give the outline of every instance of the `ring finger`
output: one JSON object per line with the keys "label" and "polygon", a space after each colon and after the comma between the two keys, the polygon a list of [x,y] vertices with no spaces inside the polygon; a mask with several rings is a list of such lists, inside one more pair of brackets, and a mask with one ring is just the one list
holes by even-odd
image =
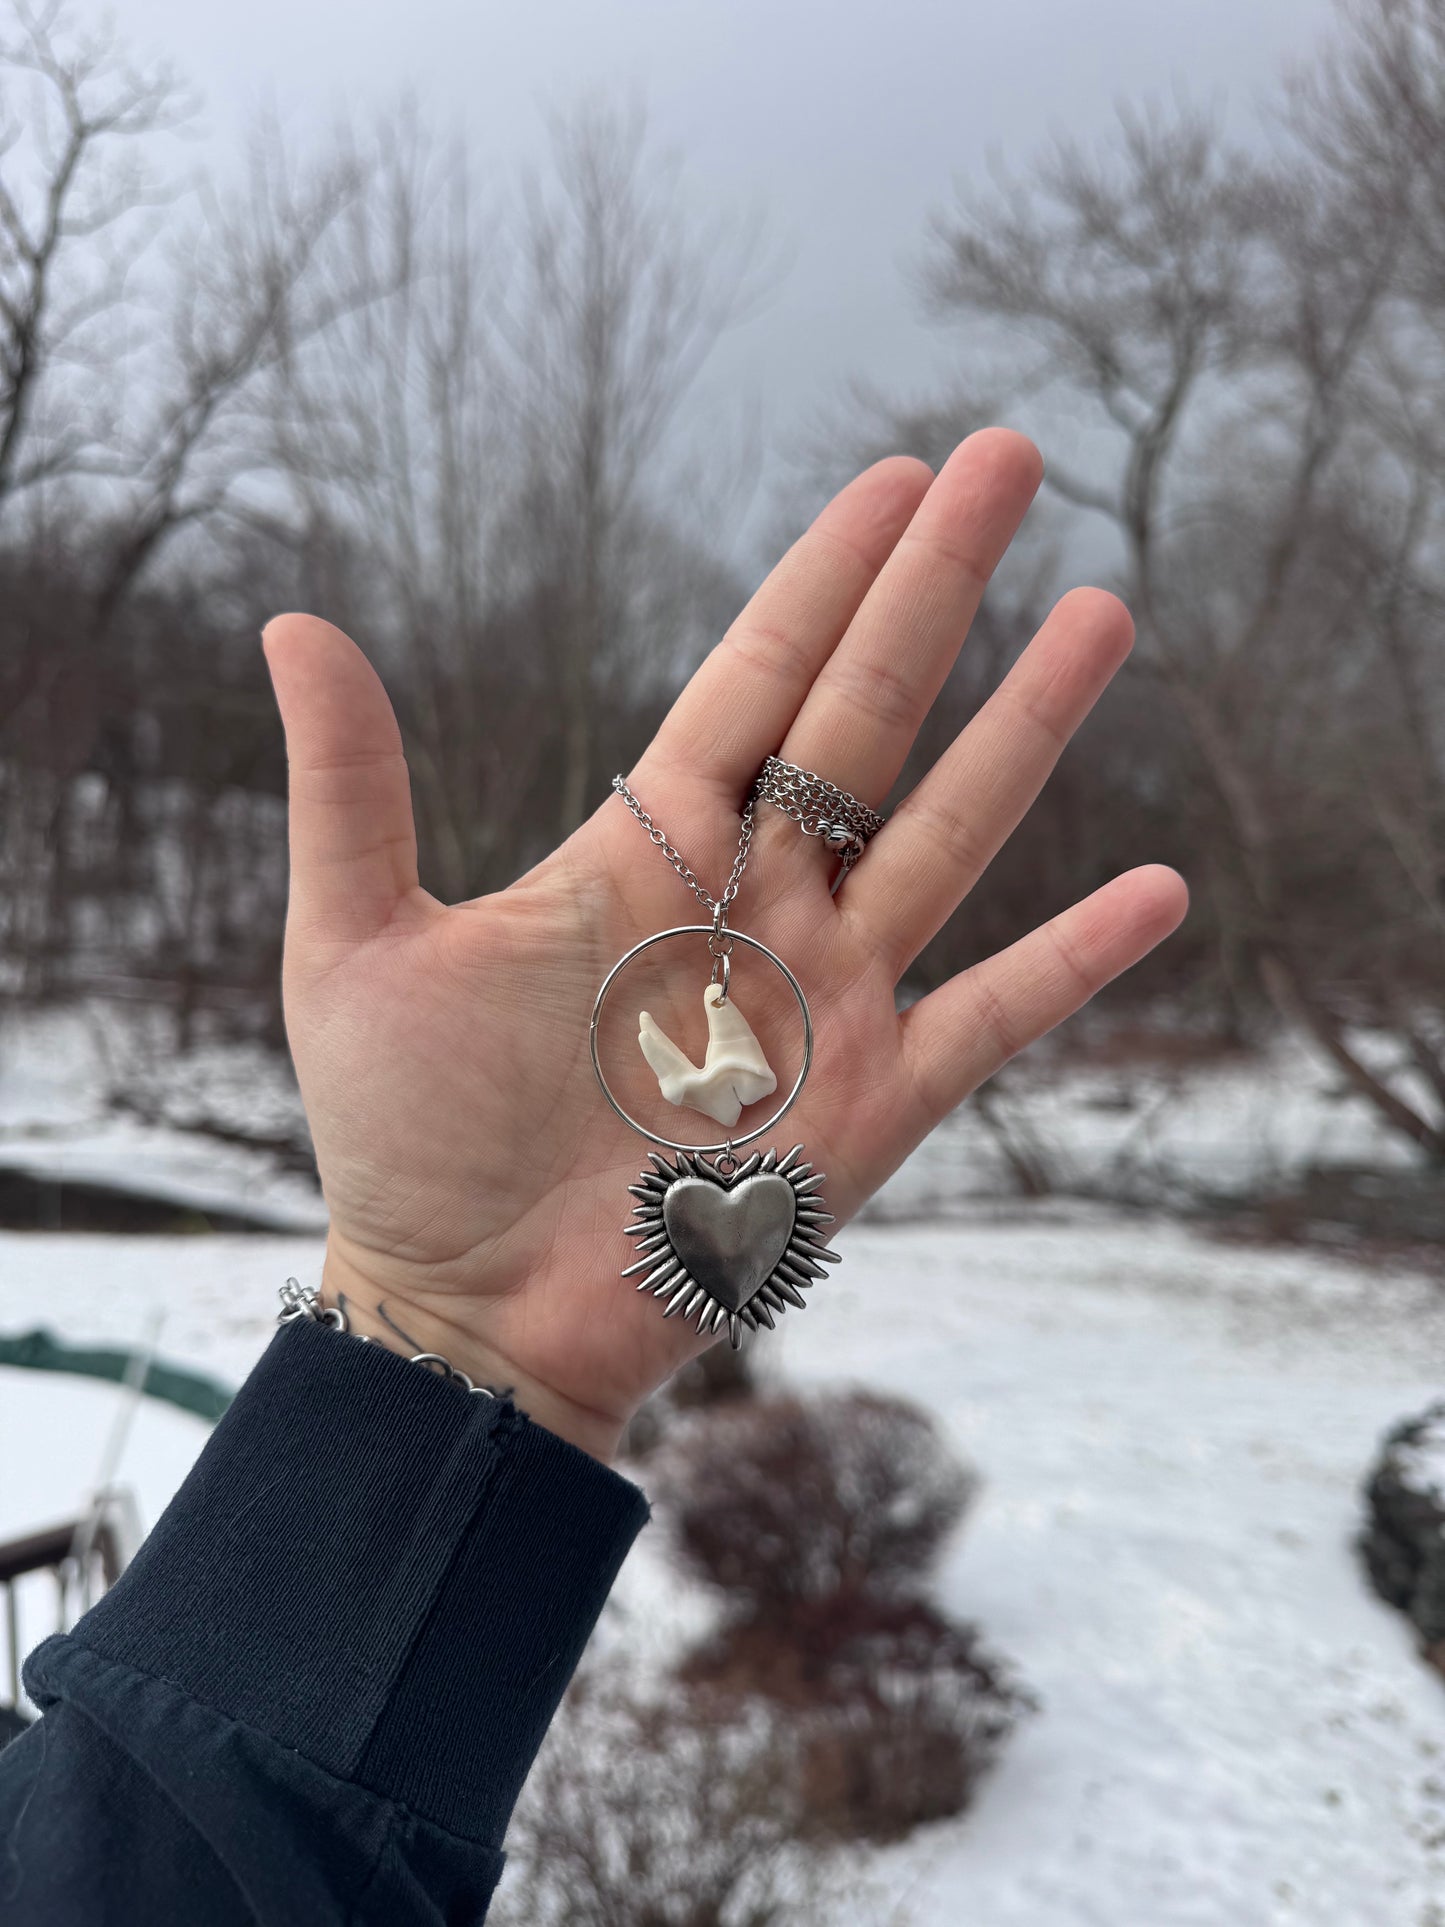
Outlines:
{"label": "ring finger", "polygon": [[869,947],[886,955],[897,978],[952,914],[1036,798],[1064,748],[1130,652],[1134,629],[1127,609],[1114,595],[1095,589],[1077,589],[1058,603],[1003,682],[885,825],[839,896],[840,908],[868,934]]}

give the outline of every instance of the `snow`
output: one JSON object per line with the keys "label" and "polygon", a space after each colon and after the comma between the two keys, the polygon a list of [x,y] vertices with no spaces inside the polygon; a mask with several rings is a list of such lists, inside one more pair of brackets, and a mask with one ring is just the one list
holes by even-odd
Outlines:
{"label": "snow", "polygon": [[[992,1104],[998,1127],[1033,1152],[1060,1191],[1128,1197],[1158,1204],[1208,1193],[1224,1196],[1286,1186],[1312,1167],[1359,1164],[1377,1169],[1408,1168],[1418,1161],[1412,1145],[1384,1128],[1376,1116],[1316,1053],[1297,1040],[1282,1039],[1259,1057],[1228,1056],[1172,1066],[1147,1057],[1105,1066],[1036,1050],[994,1082]],[[937,1219],[1015,1190],[998,1138],[978,1105],[966,1105],[925,1143],[874,1199],[866,1215],[873,1220]]]}
{"label": "snow", "polygon": [[[120,1480],[132,1493],[143,1530],[153,1524],[170,1500],[211,1429],[204,1421],[165,1403],[143,1398],[137,1403],[121,1386],[88,1379],[0,1367],[0,1453],[13,1474],[0,1483],[0,1540],[75,1518],[98,1481],[104,1447],[119,1416],[129,1416]],[[22,1442],[44,1440],[44,1451],[24,1454]],[[23,1466],[23,1476],[13,1476],[16,1466]]]}
{"label": "snow", "polygon": [[1395,1459],[1400,1475],[1409,1487],[1445,1506],[1445,1410],[1440,1410],[1410,1443],[1396,1448]]}
{"label": "snow", "polygon": [[[965,1106],[922,1146],[867,1207],[870,1222],[942,1220],[1016,1190],[999,1132],[1028,1147],[1051,1173],[1057,1190],[1128,1197],[1154,1204],[1285,1184],[1313,1165],[1356,1164],[1385,1169],[1411,1165],[1414,1155],[1305,1043],[1284,1038],[1259,1057],[1225,1056],[1168,1064],[1146,1055],[1102,1065],[1042,1045],[992,1085],[993,1126],[977,1105]],[[202,1121],[300,1147],[307,1141],[297,1093],[284,1061],[256,1045],[211,1043],[179,1055],[164,1012],[122,1009],[99,1001],[22,1016],[0,1031],[0,1165],[43,1177],[116,1185],[197,1210],[240,1212],[279,1231],[320,1229],[325,1216],[314,1186],[262,1148],[223,1141],[193,1128]],[[1410,1086],[1376,1039],[1351,1040],[1404,1091]],[[148,1114],[145,1121],[116,1105],[118,1092]]]}
{"label": "snow", "polygon": [[[120,1386],[70,1377],[0,1368],[0,1541],[78,1519],[101,1479],[102,1458],[118,1418],[129,1419],[119,1484],[125,1488],[136,1527],[146,1531],[164,1510],[208,1435],[209,1427],[187,1413],[146,1398],[136,1403]],[[55,1586],[46,1572],[25,1577],[15,1588],[22,1655],[57,1628]],[[0,1693],[8,1694],[10,1659],[7,1635],[0,1627]],[[124,1520],[129,1536],[134,1536],[130,1518]]]}
{"label": "snow", "polygon": [[994,1927],[1328,1921],[1335,1927],[1425,1927],[1430,1900],[1445,1897],[1445,1692],[1414,1656],[1405,1624],[1370,1598],[1353,1557],[1360,1477],[1383,1430],[1439,1392],[1445,1301],[1426,1281],[1205,1244],[1170,1226],[1098,1218],[1083,1223],[978,1225],[963,1233],[862,1231],[849,1242],[850,1273],[811,1330],[785,1329],[781,1366],[794,1380],[832,1382],[860,1369],[860,1320],[889,1295],[863,1353],[870,1382],[920,1399],[940,1414],[987,1482],[943,1579],[949,1608],[982,1624],[1043,1702],[1016,1734],[972,1816],[896,1852],[915,1927],[974,1919]]}
{"label": "snow", "polygon": [[[1445,1927],[1445,1690],[1414,1654],[1407,1625],[1370,1595],[1353,1554],[1361,1483],[1383,1433],[1442,1395],[1445,1289],[1423,1273],[1309,1250],[1218,1243],[1159,1214],[1065,1201],[999,1205],[1011,1187],[997,1128],[968,1106],[911,1159],[842,1242],[846,1263],[758,1354],[764,1375],[817,1387],[863,1382],[929,1406],[982,1477],[982,1492],[940,1575],[947,1610],[978,1625],[1040,1705],[1022,1721],[972,1812],[874,1856],[831,1915],[844,1927],[959,1927]],[[321,1208],[315,1192],[278,1157],[189,1128],[203,1118],[280,1142],[305,1142],[291,1081],[262,1050],[218,1045],[177,1060],[152,1017],[82,1009],[29,1018],[0,1034],[0,1164],[128,1186],[199,1209],[264,1213],[282,1236],[127,1237],[0,1233],[0,1333],[44,1324],[72,1342],[155,1343],[160,1355],[237,1384],[268,1340],[281,1281],[319,1277]],[[1262,1060],[1079,1062],[1036,1054],[996,1089],[995,1118],[1072,1186],[1158,1200],[1285,1180],[1314,1163],[1398,1166],[1410,1156],[1304,1047],[1280,1045]],[[117,1386],[0,1369],[0,1537],[75,1516],[125,1396]],[[716,1604],[672,1573],[658,1528],[632,1554],[593,1646],[599,1664],[652,1676],[712,1623]],[[119,1474],[152,1524],[206,1437],[201,1421],[146,1400],[136,1412]],[[22,1637],[39,1636],[54,1598],[41,1581],[21,1589]],[[1435,1487],[1445,1492],[1445,1426],[1415,1450]],[[146,1122],[113,1105],[114,1091],[142,1100]]]}
{"label": "snow", "polygon": [[[1414,1655],[1405,1623],[1372,1600],[1354,1560],[1359,1485],[1381,1434],[1440,1393],[1445,1297],[1427,1277],[1298,1252],[1212,1243],[1158,1217],[1060,1204],[1004,1210],[960,1206],[949,1225],[862,1225],[845,1234],[845,1264],[764,1354],[769,1371],[806,1386],[865,1381],[929,1405],[983,1476],[983,1492],[941,1575],[948,1610],[978,1623],[1041,1703],[1021,1724],[972,1812],[872,1858],[874,1898],[835,1915],[847,1927],[884,1919],[875,1895],[905,1904],[910,1927],[1192,1927],[1196,1926],[1429,1927],[1445,1897],[1445,1692]],[[109,1238],[0,1234],[0,1331],[42,1322],[75,1339],[135,1340],[158,1311],[162,1354],[235,1381],[265,1343],[280,1280],[317,1275],[320,1243],[308,1237]],[[0,1373],[0,1467],[24,1469],[0,1486],[0,1531],[41,1524],[70,1510],[89,1483],[118,1389]],[[650,1532],[629,1563],[598,1639],[605,1662],[648,1666],[706,1625],[708,1606],[668,1574],[662,1532]],[[151,1520],[205,1436],[198,1422],[148,1405],[121,1468]]]}
{"label": "snow", "polygon": [[[256,1047],[215,1045],[177,1056],[163,1015],[144,1009],[122,1013],[97,1004],[28,1014],[0,1034],[0,1167],[53,1181],[94,1184],[207,1212],[234,1212],[281,1232],[324,1229],[325,1213],[313,1182],[280,1164],[273,1152],[248,1144],[227,1142],[192,1128],[199,1120],[280,1140],[306,1141],[295,1085],[281,1061]],[[137,1117],[113,1102],[118,1090],[153,1116]]]}

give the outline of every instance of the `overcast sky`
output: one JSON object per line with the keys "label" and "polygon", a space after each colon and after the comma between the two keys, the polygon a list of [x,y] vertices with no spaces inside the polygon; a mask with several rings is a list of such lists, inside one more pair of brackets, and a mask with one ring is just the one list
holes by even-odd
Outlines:
{"label": "overcast sky", "polygon": [[1117,102],[1186,92],[1218,103],[1245,135],[1255,104],[1288,65],[1306,60],[1332,27],[1331,0],[896,0],[888,5],[851,0],[417,0],[123,0],[119,20],[138,50],[166,51],[203,91],[210,121],[223,139],[258,103],[272,98],[295,120],[415,88],[446,120],[464,116],[482,156],[510,168],[539,150],[544,112],[600,87],[643,99],[655,132],[682,157],[686,179],[700,208],[762,208],[791,265],[766,306],[723,345],[706,387],[709,407],[735,402],[757,412],[778,442],[857,374],[893,389],[920,390],[940,345],[915,319],[903,268],[916,254],[928,211],[948,199],[953,181],[983,172],[992,156],[1020,162],[1057,131],[1084,135],[1107,128]]}

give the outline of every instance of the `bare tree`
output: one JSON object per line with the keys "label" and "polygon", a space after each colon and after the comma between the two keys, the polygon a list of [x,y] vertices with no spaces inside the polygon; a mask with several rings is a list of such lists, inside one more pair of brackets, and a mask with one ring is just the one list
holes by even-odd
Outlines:
{"label": "bare tree", "polygon": [[516,190],[480,182],[464,143],[433,138],[414,109],[303,148],[262,122],[239,166],[183,177],[166,142],[190,111],[184,90],[57,1],[11,0],[0,56],[0,952],[32,995],[125,979],[170,996],[185,1032],[208,1003],[264,980],[279,877],[278,768],[252,635],[266,601],[315,599],[358,627],[387,664],[409,741],[428,878],[451,897],[498,885],[579,819],[606,758],[626,762],[684,664],[715,632],[737,591],[700,518],[690,516],[667,445],[681,401],[748,282],[747,239],[699,228],[638,116],[594,106],[554,125],[550,160]]}
{"label": "bare tree", "polygon": [[153,160],[156,137],[181,126],[189,113],[189,101],[166,69],[134,67],[110,33],[83,30],[60,0],[36,9],[24,0],[12,0],[10,29],[0,41],[0,518],[15,498],[39,483],[73,473],[95,461],[114,396],[107,396],[100,420],[92,410],[46,407],[58,382],[81,383],[101,328],[128,299],[129,273],[153,232],[144,215],[167,190]]}
{"label": "bare tree", "polygon": [[517,265],[501,338],[516,396],[523,483],[519,508],[555,593],[542,622],[546,654],[563,722],[563,773],[554,828],[564,835],[580,821],[594,775],[594,719],[602,677],[621,666],[634,675],[650,666],[626,645],[639,610],[635,584],[658,587],[660,571],[646,567],[646,550],[656,542],[664,499],[650,470],[683,396],[739,304],[746,261],[717,248],[717,236],[694,239],[666,164],[650,149],[641,117],[592,107],[554,128],[551,177],[530,182],[520,213]]}
{"label": "bare tree", "polygon": [[680,508],[672,471],[664,477],[666,437],[688,386],[738,301],[747,260],[738,246],[709,255],[689,240],[682,202],[637,119],[592,107],[554,127],[550,165],[516,192],[483,191],[464,146],[427,135],[412,112],[386,122],[373,135],[372,190],[348,215],[348,252],[389,290],[294,359],[276,406],[278,464],[302,505],[297,521],[327,606],[355,623],[394,669],[414,774],[424,865],[434,886],[453,899],[496,885],[581,820],[606,752],[645,726],[683,663],[715,630],[735,587]]}
{"label": "bare tree", "polygon": [[[203,574],[214,565],[216,538],[238,531],[264,501],[269,448],[257,437],[258,403],[277,366],[373,291],[334,256],[339,214],[361,187],[351,156],[315,163],[296,159],[270,129],[261,129],[240,179],[219,189],[198,181],[185,198],[163,184],[158,144],[183,118],[184,98],[167,73],[137,71],[116,41],[89,33],[58,4],[37,13],[20,0],[12,34],[0,46],[0,555],[11,585],[0,650],[0,863],[6,880],[6,945],[37,992],[72,955],[78,899],[145,846],[140,791],[157,737],[157,704],[174,709],[176,685],[146,686],[155,658],[126,627],[138,590],[158,586],[163,561]],[[199,816],[174,834],[191,854],[212,807],[199,801]],[[148,211],[166,204],[170,245],[158,248]],[[193,659],[180,684],[214,683],[214,673]]]}
{"label": "bare tree", "polygon": [[[1435,1157],[1445,1157],[1440,1041],[1419,1014],[1439,976],[1439,865],[1427,792],[1439,787],[1441,760],[1420,648],[1440,649],[1439,592],[1428,561],[1437,528],[1440,469],[1422,440],[1409,349],[1420,323],[1419,197],[1398,166],[1360,181],[1335,153],[1326,172],[1316,152],[1337,135],[1316,118],[1314,152],[1301,144],[1266,166],[1230,149],[1208,120],[1188,113],[1126,117],[1112,153],[1060,148],[1030,179],[940,219],[926,272],[935,314],[987,322],[1019,385],[1090,410],[1088,461],[1049,463],[1055,493],[1111,530],[1143,644],[1139,658],[1183,732],[1176,740],[1179,823],[1205,886],[1226,980],[1249,976],[1290,1020],[1304,1026],[1384,1121]],[[1356,1022],[1381,1027],[1400,1047],[1387,1065],[1358,1042]],[[1346,86],[1359,50],[1342,54],[1335,87]]]}

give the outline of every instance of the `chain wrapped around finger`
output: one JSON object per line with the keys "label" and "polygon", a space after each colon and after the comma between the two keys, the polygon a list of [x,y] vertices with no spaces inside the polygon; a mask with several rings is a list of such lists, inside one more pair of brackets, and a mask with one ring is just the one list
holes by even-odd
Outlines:
{"label": "chain wrapped around finger", "polygon": [[883,827],[885,817],[848,791],[820,776],[771,754],[763,765],[749,802],[765,801],[798,824],[804,835],[818,837],[842,860],[834,889],[863,854],[869,840]]}

